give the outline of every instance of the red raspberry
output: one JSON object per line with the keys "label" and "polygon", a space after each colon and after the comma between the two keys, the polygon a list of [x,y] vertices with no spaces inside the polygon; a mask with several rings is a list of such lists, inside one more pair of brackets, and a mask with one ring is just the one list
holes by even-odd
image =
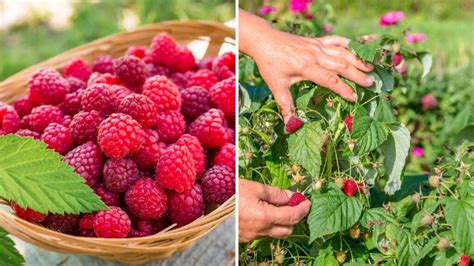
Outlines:
{"label": "red raspberry", "polygon": [[187,134],[185,134],[180,137],[176,143],[178,145],[187,147],[193,158],[194,163],[196,170],[196,177],[199,178],[203,175],[206,169],[206,156],[204,148],[201,145],[198,139],[194,136]]}
{"label": "red raspberry", "polygon": [[67,127],[68,129],[70,125],[70,124],[72,121],[72,117],[69,115],[65,115],[63,118],[62,122],[61,123],[62,125]]}
{"label": "red raspberry", "polygon": [[212,168],[208,169],[203,178],[201,184],[205,199],[207,203],[214,204],[222,204],[233,195],[235,194],[235,174],[233,170],[227,166],[220,165],[218,166],[213,166]]}
{"label": "red raspberry", "polygon": [[235,80],[235,76],[233,76],[225,80],[219,82],[212,86],[209,90],[212,100],[212,101],[218,108],[222,110],[227,117],[235,117],[235,96],[236,92],[235,85],[236,87]]}
{"label": "red raspberry", "polygon": [[357,183],[355,180],[347,178],[345,178],[344,181],[343,188],[342,188],[344,192],[347,196],[351,197],[355,194],[357,193],[359,188]]}
{"label": "red raspberry", "polygon": [[86,183],[91,187],[95,184],[102,175],[102,171],[104,160],[102,154],[98,145],[91,141],[90,141],[75,148],[66,154],[63,160],[73,167],[76,173],[85,179]]}
{"label": "red raspberry", "polygon": [[462,254],[459,259],[458,266],[469,266],[470,264],[470,257],[468,255],[464,254]]}
{"label": "red raspberry", "polygon": [[112,57],[108,55],[103,55],[96,58],[92,66],[93,71],[96,72],[103,73],[107,73],[114,74],[114,69],[115,59]]}
{"label": "red raspberry", "polygon": [[125,54],[127,56],[134,56],[141,59],[144,59],[147,53],[147,51],[145,47],[143,46],[130,46],[127,50]]}
{"label": "red raspberry", "polygon": [[299,205],[302,202],[306,200],[305,196],[301,193],[297,192],[292,194],[288,202],[288,206],[292,206],[291,207]]}
{"label": "red raspberry", "polygon": [[211,97],[208,91],[201,87],[191,87],[181,91],[182,105],[181,112],[191,121],[195,120],[199,116],[207,111],[211,108]]}
{"label": "red raspberry", "polygon": [[144,141],[145,133],[138,122],[128,115],[119,113],[115,113],[110,116],[100,124],[98,134],[98,143],[104,153],[109,157],[115,159],[119,159],[124,157],[130,153],[136,152],[140,148]]}
{"label": "red raspberry", "polygon": [[63,67],[62,72],[64,77],[74,77],[79,79],[85,82],[87,82],[91,74],[91,71],[89,65],[82,59],[74,59],[69,62]]}
{"label": "red raspberry", "polygon": [[235,144],[235,132],[234,130],[230,128],[226,128],[227,133],[228,137],[228,143]]}
{"label": "red raspberry", "polygon": [[48,215],[47,214],[43,214],[39,212],[35,211],[30,208],[23,208],[19,206],[16,202],[11,202],[11,206],[15,212],[17,216],[30,222],[35,223],[39,223],[43,221]]}
{"label": "red raspberry", "polygon": [[27,115],[26,115],[22,118],[21,119],[19,125],[20,125],[20,129],[30,129],[30,122],[31,114]]}
{"label": "red raspberry", "polygon": [[158,142],[159,136],[157,132],[148,128],[145,132],[145,139],[144,143],[140,149],[134,154],[132,158],[139,167],[141,169],[150,170],[148,169],[153,169],[156,165],[161,154],[161,148]]}
{"label": "red raspberry", "polygon": [[160,112],[158,115],[158,121],[156,129],[160,137],[160,140],[166,143],[172,143],[176,141],[181,136],[184,134],[186,128],[186,124],[184,116],[178,111],[170,111],[166,112]]}
{"label": "red raspberry", "polygon": [[226,143],[220,150],[217,154],[214,159],[214,164],[212,165],[225,165],[229,167],[234,170],[235,170],[235,145],[230,143]]}
{"label": "red raspberry", "polygon": [[112,74],[108,73],[100,73],[94,72],[91,76],[88,82],[87,86],[90,86],[96,84],[118,85],[122,84],[118,77]]}
{"label": "red raspberry", "polygon": [[193,72],[189,72],[181,73],[177,72],[179,73],[173,73],[171,77],[172,82],[180,89],[178,90],[182,90],[186,88],[188,78],[193,74]]}
{"label": "red raspberry", "polygon": [[104,203],[108,206],[118,206],[120,202],[120,195],[119,193],[115,193],[107,190],[103,184],[99,184],[93,188],[94,191]]}
{"label": "red raspberry", "polygon": [[292,115],[286,124],[285,128],[288,133],[293,133],[297,131],[303,124],[303,121],[299,119],[299,118],[294,115]]}
{"label": "red raspberry", "polygon": [[353,116],[351,115],[347,115],[345,119],[344,120],[345,123],[349,131],[352,132],[353,126]]}
{"label": "red raspberry", "polygon": [[52,149],[59,153],[63,155],[67,153],[72,147],[74,143],[74,139],[70,130],[65,126],[61,124],[55,123],[50,123],[45,129],[40,139],[45,143],[46,143],[49,149]]}
{"label": "red raspberry", "polygon": [[161,218],[158,220],[153,220],[141,219],[136,222],[136,228],[138,229],[132,229],[128,237],[143,237],[155,234],[164,229],[170,225],[169,221],[166,220],[168,219]]}
{"label": "red raspberry", "polygon": [[116,192],[126,192],[140,176],[138,168],[136,163],[130,159],[121,159],[115,160],[111,159],[106,162],[103,170],[104,184],[109,191]]}
{"label": "red raspberry", "polygon": [[205,69],[201,69],[192,74],[187,81],[186,87],[198,86],[202,87],[207,90],[208,90],[215,84],[220,81],[216,75],[213,71]]}
{"label": "red raspberry", "polygon": [[103,119],[102,115],[96,110],[90,111],[82,111],[76,114],[73,118],[70,124],[70,128],[73,136],[77,143],[81,144],[90,141],[96,141],[97,137],[98,128]]}
{"label": "red raspberry", "polygon": [[153,39],[151,43],[150,52],[150,59],[154,64],[161,65],[168,67],[172,67],[174,66],[178,56],[178,48],[176,43],[172,36],[165,32],[157,34]]}
{"label": "red raspberry", "polygon": [[181,72],[191,71],[195,69],[196,69],[196,61],[194,56],[192,52],[186,47],[179,47],[178,50],[177,56],[177,60],[176,64],[172,67],[172,70],[176,72]]}
{"label": "red raspberry", "polygon": [[129,209],[133,214],[139,218],[146,219],[158,219],[162,217],[165,213],[167,208],[166,204],[167,202],[167,196],[165,190],[156,184],[154,180],[150,178],[142,178],[137,180],[133,186],[129,189],[125,195],[125,201]]}
{"label": "red raspberry", "polygon": [[86,82],[88,81],[84,81],[80,79],[73,77],[70,77],[66,78],[67,83],[68,82],[70,90],[68,91],[71,93],[75,92],[79,90],[83,90],[86,89]]}
{"label": "red raspberry", "polygon": [[88,213],[83,215],[82,216],[79,221],[79,225],[80,229],[92,230],[93,228],[93,223],[95,216],[96,215],[92,213]]}
{"label": "red raspberry", "polygon": [[80,111],[82,108],[81,101],[82,95],[84,91],[80,90],[72,93],[68,93],[65,97],[62,103],[58,106],[63,113],[69,115],[73,115]]}
{"label": "red raspberry", "polygon": [[69,85],[67,81],[55,70],[51,68],[44,68],[35,72],[30,78],[28,82],[28,96],[34,107],[43,104],[58,104],[62,101],[64,97],[69,91]]}
{"label": "red raspberry", "polygon": [[41,133],[50,123],[61,123],[63,119],[63,113],[58,107],[50,105],[43,105],[38,107],[34,108],[29,116],[30,122],[30,128],[33,130]]}
{"label": "red raspberry", "polygon": [[143,94],[148,97],[157,105],[158,111],[162,111],[179,110],[181,107],[181,99],[180,95],[179,90],[173,82],[164,76],[154,76],[147,79],[143,86]]}
{"label": "red raspberry", "polygon": [[151,64],[147,64],[147,72],[149,77],[155,76],[159,75],[168,77],[171,75],[171,71],[167,68],[163,66],[159,66],[149,63]]}
{"label": "red raspberry", "polygon": [[127,237],[131,229],[131,221],[129,217],[125,211],[118,207],[113,206],[107,211],[99,211],[96,215],[93,222],[93,228],[96,235],[101,238],[123,238]]}
{"label": "red raspberry", "polygon": [[200,141],[204,148],[209,149],[217,149],[221,147],[228,142],[228,137],[226,129],[223,125],[224,119],[224,114],[221,110],[217,109],[211,109],[205,113],[200,116],[190,125],[188,129],[190,134],[197,137]]}
{"label": "red raspberry", "polygon": [[198,64],[198,68],[201,69],[205,69],[212,70],[213,61],[217,58],[213,56],[212,56],[202,59]]}
{"label": "red raspberry", "polygon": [[156,125],[158,121],[157,120],[158,113],[157,108],[154,102],[144,95],[138,94],[132,94],[124,98],[119,106],[118,111],[122,113],[127,114],[131,116],[145,128],[145,129]]}
{"label": "red raspberry", "polygon": [[0,131],[4,134],[15,133],[20,127],[20,118],[17,113],[14,107],[11,106],[0,102]]}
{"label": "red raspberry", "polygon": [[115,74],[119,77],[119,79],[131,89],[135,90],[137,92],[141,92],[141,87],[147,78],[146,67],[145,63],[140,59],[134,56],[125,56],[120,58],[115,62],[114,67]]}
{"label": "red raspberry", "polygon": [[131,90],[124,86],[120,85],[111,85],[110,88],[112,95],[114,99],[114,104],[116,107],[117,109],[120,104],[125,98],[133,93]]}
{"label": "red raspberry", "polygon": [[22,117],[26,115],[30,114],[33,107],[31,102],[29,98],[27,96],[23,96],[16,100],[13,104],[13,106],[19,116]]}
{"label": "red raspberry", "polygon": [[95,110],[100,112],[101,114],[106,115],[113,113],[116,109],[116,101],[110,88],[110,85],[104,84],[95,84],[88,87],[84,92],[82,96],[81,103],[82,107],[84,111],[90,111]]}
{"label": "red raspberry", "polygon": [[202,216],[204,213],[205,204],[201,187],[199,184],[194,184],[191,190],[181,193],[173,192],[169,194],[168,201],[168,215],[170,219],[173,223],[176,223],[178,227],[180,227],[190,223]]}
{"label": "red raspberry", "polygon": [[46,228],[63,233],[69,234],[73,233],[78,229],[79,223],[79,218],[77,215],[63,214],[65,215],[49,214],[42,223]]}
{"label": "red raspberry", "polygon": [[32,131],[28,129],[19,129],[15,134],[19,136],[26,137],[31,137],[35,139],[40,140],[41,136],[38,132]]}
{"label": "red raspberry", "polygon": [[173,190],[179,193],[189,190],[195,182],[196,174],[196,169],[192,155],[188,148],[184,146],[174,144],[165,149],[160,156],[156,169],[156,179],[161,186],[167,189]]}
{"label": "red raspberry", "polygon": [[236,64],[235,54],[232,52],[227,52],[220,56],[215,60],[213,62],[212,69],[217,75],[221,80],[226,79],[235,75],[235,62]]}

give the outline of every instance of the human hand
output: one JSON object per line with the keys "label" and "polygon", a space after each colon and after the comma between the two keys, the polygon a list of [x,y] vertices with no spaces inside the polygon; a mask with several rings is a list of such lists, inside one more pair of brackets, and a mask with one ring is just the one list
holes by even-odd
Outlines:
{"label": "human hand", "polygon": [[239,242],[249,242],[257,238],[266,236],[274,238],[286,238],[292,234],[294,225],[300,222],[308,213],[311,205],[309,200],[305,200],[296,206],[286,206],[291,196],[294,192],[287,190],[283,190],[276,187],[264,185],[260,183],[243,179],[239,179]]}

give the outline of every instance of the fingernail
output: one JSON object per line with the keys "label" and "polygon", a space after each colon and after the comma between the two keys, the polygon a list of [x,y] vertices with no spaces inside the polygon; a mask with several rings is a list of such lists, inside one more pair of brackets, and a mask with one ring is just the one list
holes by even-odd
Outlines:
{"label": "fingernail", "polygon": [[352,93],[351,95],[351,99],[352,101],[356,101],[357,99],[358,98],[356,93]]}
{"label": "fingernail", "polygon": [[374,81],[373,77],[372,76],[368,76],[367,75],[366,80],[369,85],[372,85]]}

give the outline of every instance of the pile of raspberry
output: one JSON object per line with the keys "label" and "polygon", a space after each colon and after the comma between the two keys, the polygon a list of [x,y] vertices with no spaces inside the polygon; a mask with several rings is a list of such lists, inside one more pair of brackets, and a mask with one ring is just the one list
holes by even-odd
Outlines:
{"label": "pile of raspberry", "polygon": [[91,64],[82,59],[72,60],[61,69],[61,73],[51,68],[38,69],[29,79],[27,95],[10,105],[0,102],[0,135],[13,134],[43,141],[49,148],[64,156],[63,160],[69,163],[109,208],[108,210],[79,215],[42,214],[30,209],[25,209],[12,202],[12,207],[19,217],[63,233],[87,237],[119,238],[148,236],[156,233],[172,224],[187,225],[230,198],[235,192],[235,55],[229,52],[216,57],[206,58],[197,63],[193,53],[186,47],[177,44],[171,35],[165,32],[156,34],[149,47],[131,46],[120,59],[105,55],[97,57]]}

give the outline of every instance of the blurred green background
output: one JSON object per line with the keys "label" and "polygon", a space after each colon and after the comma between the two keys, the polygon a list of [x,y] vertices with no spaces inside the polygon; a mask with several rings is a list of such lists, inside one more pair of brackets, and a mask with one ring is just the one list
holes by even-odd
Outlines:
{"label": "blurred green background", "polygon": [[96,1],[58,0],[0,0],[0,81],[13,74],[33,64],[44,60],[69,49],[105,36],[141,25],[173,19],[203,19],[224,22],[234,18],[235,4],[234,0],[203,0],[199,1],[185,0],[110,0]]}

